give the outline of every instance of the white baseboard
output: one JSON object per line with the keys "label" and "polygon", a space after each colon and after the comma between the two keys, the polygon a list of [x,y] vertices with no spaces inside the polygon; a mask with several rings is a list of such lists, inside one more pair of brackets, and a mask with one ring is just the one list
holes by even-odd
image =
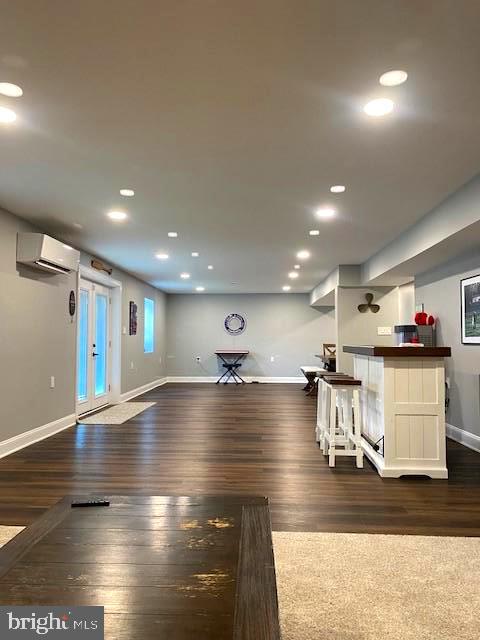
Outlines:
{"label": "white baseboard", "polygon": [[4,441],[0,442],[0,458],[4,457],[28,446],[51,436],[75,424],[77,419],[74,413],[64,417],[28,431],[12,437]]}
{"label": "white baseboard", "polygon": [[447,437],[475,451],[480,452],[480,436],[471,433],[465,430],[459,428],[453,425],[446,423],[446,433]]}
{"label": "white baseboard", "polygon": [[[258,376],[242,376],[246,383],[250,383],[256,381],[260,383],[286,383],[305,384],[306,380],[303,376],[293,377],[280,377]],[[218,376],[169,376],[166,380],[170,383],[216,383]],[[230,383],[234,384],[233,379],[230,379]]]}
{"label": "white baseboard", "polygon": [[163,377],[141,386],[137,388],[131,390],[120,395],[120,402],[122,403],[130,400],[134,398],[158,387],[164,385],[168,381],[168,377]]}

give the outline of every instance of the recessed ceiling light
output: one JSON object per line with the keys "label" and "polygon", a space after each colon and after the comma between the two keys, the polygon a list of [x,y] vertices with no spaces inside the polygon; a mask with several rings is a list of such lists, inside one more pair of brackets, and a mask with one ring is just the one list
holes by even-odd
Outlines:
{"label": "recessed ceiling light", "polygon": [[213,268],[213,265],[208,265],[208,270],[213,270],[214,266]]}
{"label": "recessed ceiling light", "polygon": [[156,256],[157,259],[162,260],[167,260],[169,257],[169,255],[165,253],[157,253]]}
{"label": "recessed ceiling light", "polygon": [[197,286],[199,287],[196,287],[196,291],[198,292],[202,292],[205,291],[205,287],[201,286]]}
{"label": "recessed ceiling light", "polygon": [[300,269],[301,267],[299,264],[295,264],[294,267],[294,269]]}
{"label": "recessed ceiling light", "polygon": [[380,84],[384,86],[395,86],[399,85],[403,83],[407,80],[408,76],[407,72],[403,70],[391,70],[381,75],[379,79]]}
{"label": "recessed ceiling light", "polygon": [[4,107],[0,107],[0,123],[6,124],[10,124],[16,120],[16,113],[12,110]]}
{"label": "recessed ceiling light", "polygon": [[167,234],[169,238],[178,238],[178,233],[175,231],[169,231]]}
{"label": "recessed ceiling light", "polygon": [[335,216],[335,211],[333,208],[327,207],[323,207],[316,210],[316,216],[323,219],[330,218]]}
{"label": "recessed ceiling light", "polygon": [[286,285],[282,287],[282,290],[285,291],[289,291],[291,290],[291,286],[287,285]]}
{"label": "recessed ceiling light", "polygon": [[344,185],[334,185],[330,187],[330,191],[333,193],[341,193],[345,192],[346,188]]}
{"label": "recessed ceiling light", "polygon": [[197,252],[192,252],[191,255],[193,257],[199,257],[199,253]]}
{"label": "recessed ceiling light", "polygon": [[294,271],[288,273],[288,277],[291,279],[295,279],[299,277],[299,276],[298,272]]}
{"label": "recessed ceiling light", "polygon": [[370,101],[365,105],[363,109],[366,114],[373,117],[378,117],[386,115],[392,112],[394,107],[394,103],[392,100],[385,98],[378,98]]}
{"label": "recessed ceiling light", "polygon": [[183,273],[181,273],[180,276],[182,279],[188,279],[190,278],[190,274],[185,272]]}
{"label": "recessed ceiling light", "polygon": [[301,260],[305,260],[309,258],[310,256],[310,252],[306,250],[302,250],[297,253],[297,258]]}
{"label": "recessed ceiling light", "polygon": [[318,236],[320,235],[320,231],[318,230],[310,230],[309,233],[310,236]]}
{"label": "recessed ceiling light", "polygon": [[121,211],[112,211],[107,214],[109,218],[115,221],[122,221],[126,219],[127,218],[127,214],[125,212]]}
{"label": "recessed ceiling light", "polygon": [[24,94],[22,88],[17,85],[11,83],[5,82],[0,82],[0,94],[4,95],[8,97],[20,97]]}
{"label": "recessed ceiling light", "polygon": [[133,197],[135,194],[134,190],[130,189],[120,189],[120,193],[122,196],[129,197]]}

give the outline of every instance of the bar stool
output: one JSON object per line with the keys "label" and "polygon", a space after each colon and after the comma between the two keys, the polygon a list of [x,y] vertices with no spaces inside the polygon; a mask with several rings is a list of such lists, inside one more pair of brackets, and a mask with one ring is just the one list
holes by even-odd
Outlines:
{"label": "bar stool", "polygon": [[348,375],[341,372],[332,372],[322,369],[317,371],[318,392],[317,395],[317,416],[315,434],[316,432],[316,441],[323,449],[323,435],[329,424],[329,405],[330,391],[327,385],[325,384],[328,379],[333,378],[351,378]]}
{"label": "bar stool", "polygon": [[[334,468],[337,455],[344,456],[355,456],[357,468],[363,468],[363,452],[361,438],[361,419],[359,395],[359,389],[362,381],[350,378],[332,378],[323,381],[328,390],[329,399],[328,424],[323,434],[323,454],[329,456],[329,466]],[[353,408],[353,424],[352,421],[352,406]]]}

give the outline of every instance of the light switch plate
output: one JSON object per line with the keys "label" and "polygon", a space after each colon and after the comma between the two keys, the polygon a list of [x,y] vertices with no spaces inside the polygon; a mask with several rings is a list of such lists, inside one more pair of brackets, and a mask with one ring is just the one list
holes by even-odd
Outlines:
{"label": "light switch plate", "polygon": [[377,327],[377,335],[382,336],[391,336],[392,334],[392,327]]}

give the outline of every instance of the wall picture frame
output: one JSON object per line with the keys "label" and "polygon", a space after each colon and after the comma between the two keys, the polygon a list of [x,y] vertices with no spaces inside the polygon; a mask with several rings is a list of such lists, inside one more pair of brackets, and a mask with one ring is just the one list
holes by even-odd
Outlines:
{"label": "wall picture frame", "polygon": [[133,301],[129,301],[129,335],[131,336],[137,334],[137,304]]}
{"label": "wall picture frame", "polygon": [[480,344],[480,274],[468,278],[462,279],[460,283],[461,293],[461,330],[462,344]]}

